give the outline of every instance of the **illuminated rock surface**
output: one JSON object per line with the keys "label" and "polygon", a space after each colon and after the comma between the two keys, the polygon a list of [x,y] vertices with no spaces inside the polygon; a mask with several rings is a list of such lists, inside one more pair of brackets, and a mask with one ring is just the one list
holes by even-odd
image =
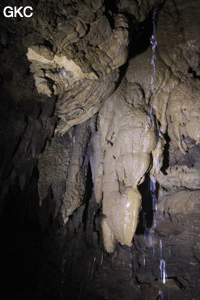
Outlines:
{"label": "illuminated rock surface", "polygon": [[[148,299],[199,299],[200,227],[200,84],[200,2],[195,0],[107,1],[100,0],[90,1],[30,1],[28,5],[33,5],[35,15],[31,18],[0,18],[0,45],[1,63],[0,74],[1,96],[0,108],[1,176],[0,180],[1,194],[0,202],[1,220],[1,256],[0,291],[2,299],[29,299],[33,300],[84,299],[90,300],[106,299],[125,300]],[[10,5],[21,6],[21,1],[10,1]]]}

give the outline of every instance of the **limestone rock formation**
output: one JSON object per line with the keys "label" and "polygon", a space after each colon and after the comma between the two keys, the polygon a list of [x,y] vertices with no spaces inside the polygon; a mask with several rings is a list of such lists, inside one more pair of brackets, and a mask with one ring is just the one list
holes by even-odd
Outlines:
{"label": "limestone rock formation", "polygon": [[[1,116],[0,133],[0,206],[1,218],[0,235],[1,241],[0,254],[2,258],[1,273],[2,286],[0,291],[2,299],[92,299],[113,299],[117,300],[138,299],[198,299],[200,292],[199,266],[200,260],[199,215],[200,163],[200,67],[199,63],[200,51],[200,2],[196,0],[129,0],[93,0],[30,1],[10,0],[9,6],[32,5],[34,14],[32,18],[0,18],[0,83],[1,91],[0,112]],[[3,0],[0,10],[6,5]]]}
{"label": "limestone rock formation", "polygon": [[[151,164],[150,153],[156,148],[156,127],[152,123],[150,112],[148,106],[134,99],[133,88],[130,84],[123,84],[124,93],[120,88],[106,102],[100,112],[99,117],[99,130],[101,134],[101,147],[104,152],[102,189],[103,193],[103,212],[106,217],[105,222],[107,223],[115,237],[121,244],[131,245],[132,239],[137,226],[137,221],[141,203],[141,196],[136,187],[142,182],[146,173],[149,169]],[[142,98],[138,99],[144,102]]]}
{"label": "limestone rock formation", "polygon": [[[69,19],[66,25],[63,21],[62,27],[58,26],[56,30],[65,32],[66,36],[59,45],[59,49],[55,53],[43,45],[30,47],[27,54],[28,59],[32,62],[31,70],[34,74],[36,85],[38,92],[50,96],[53,94],[60,96],[57,103],[57,113],[61,120],[56,131],[63,134],[72,126],[83,122],[93,116],[101,107],[105,99],[111,95],[115,88],[118,78],[117,69],[126,62],[128,51],[128,26],[127,21],[124,16],[119,14],[116,18],[115,23],[115,27],[112,31],[106,18],[102,17],[91,24],[90,31],[82,42],[81,38],[87,33],[79,19]],[[73,31],[75,27],[74,22],[77,22],[77,29]],[[96,30],[100,31],[96,37]],[[81,31],[80,36],[76,30]],[[105,27],[107,31],[103,31]]]}
{"label": "limestone rock formation", "polygon": [[62,211],[62,215],[64,223],[66,223],[69,217],[77,208],[81,206],[84,198],[86,186],[87,166],[87,160],[84,155],[86,152],[87,146],[89,142],[90,132],[90,120],[81,125],[83,126],[79,125],[75,128],[73,139],[72,153],[70,159],[69,167],[67,175],[68,179],[66,182],[66,187],[62,207],[61,206]]}

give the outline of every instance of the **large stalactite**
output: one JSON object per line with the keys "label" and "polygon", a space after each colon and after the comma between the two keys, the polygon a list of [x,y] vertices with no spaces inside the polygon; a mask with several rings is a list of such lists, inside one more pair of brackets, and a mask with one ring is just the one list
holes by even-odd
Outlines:
{"label": "large stalactite", "polygon": [[[0,80],[2,100],[0,104],[2,117],[0,134],[1,150],[1,192],[0,209],[5,223],[7,219],[14,223],[17,218],[39,221],[41,227],[45,232],[44,244],[49,256],[44,259],[43,276],[38,279],[37,291],[32,300],[49,298],[58,300],[61,294],[67,298],[68,288],[72,293],[69,299],[123,299],[157,299],[161,299],[169,293],[172,299],[199,299],[199,280],[200,242],[199,238],[200,140],[200,80],[199,1],[194,0],[108,1],[99,0],[91,1],[29,1],[34,9],[34,17],[21,20],[2,18],[0,24],[0,45],[1,61]],[[119,279],[124,281],[124,288],[117,287]],[[73,284],[79,287],[78,295],[73,289]],[[20,5],[20,1],[11,1],[11,5]],[[56,265],[57,271],[52,271],[51,264]],[[51,287],[48,293],[44,283]]]}

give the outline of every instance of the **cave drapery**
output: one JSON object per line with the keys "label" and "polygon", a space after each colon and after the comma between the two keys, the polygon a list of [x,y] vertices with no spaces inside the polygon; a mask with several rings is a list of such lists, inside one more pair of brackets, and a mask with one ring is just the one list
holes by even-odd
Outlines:
{"label": "cave drapery", "polygon": [[0,74],[1,96],[1,149],[1,196],[0,203],[2,248],[0,252],[2,259],[1,289],[2,299],[89,299],[121,299],[125,300],[144,299],[199,299],[200,227],[200,84],[200,0],[142,0],[46,1],[42,0],[10,1],[1,5],[21,6],[32,5],[34,15],[30,18],[5,18],[2,14],[0,21],[0,45],[1,61]]}

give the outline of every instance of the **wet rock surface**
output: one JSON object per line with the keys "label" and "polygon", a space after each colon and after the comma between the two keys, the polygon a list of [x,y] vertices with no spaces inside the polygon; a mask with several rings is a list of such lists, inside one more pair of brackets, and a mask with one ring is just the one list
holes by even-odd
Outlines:
{"label": "wet rock surface", "polygon": [[[7,19],[1,16],[0,25],[0,85],[1,91],[0,112],[1,116],[0,133],[0,180],[1,196],[0,200],[1,224],[0,236],[1,280],[1,300],[44,299],[123,300],[146,299],[199,299],[200,227],[200,171],[199,144],[200,140],[199,33],[199,1],[174,0],[126,1],[47,1],[23,1],[23,5],[33,5],[34,17],[25,19]],[[9,5],[21,5],[20,1],[9,0]]]}

